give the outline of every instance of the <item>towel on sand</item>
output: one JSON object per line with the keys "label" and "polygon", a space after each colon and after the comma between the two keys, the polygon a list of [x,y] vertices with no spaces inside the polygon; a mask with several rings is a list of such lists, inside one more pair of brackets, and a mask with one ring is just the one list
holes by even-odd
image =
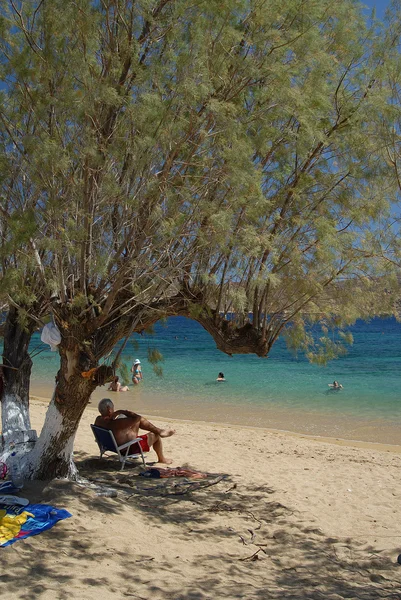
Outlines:
{"label": "towel on sand", "polygon": [[203,479],[207,478],[207,474],[188,468],[176,467],[178,468],[150,468],[145,471],[140,473],[140,475],[149,478],[156,478],[179,477],[188,477],[194,479]]}
{"label": "towel on sand", "polygon": [[0,547],[4,547],[9,545],[20,539],[39,534],[43,531],[52,527],[59,521],[68,518],[72,516],[69,512],[63,509],[58,509],[50,505],[38,504],[28,504],[25,506],[0,504]]}

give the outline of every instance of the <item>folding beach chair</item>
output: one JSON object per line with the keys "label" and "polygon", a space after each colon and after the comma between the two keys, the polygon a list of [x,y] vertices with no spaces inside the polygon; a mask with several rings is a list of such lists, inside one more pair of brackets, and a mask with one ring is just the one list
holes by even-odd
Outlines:
{"label": "folding beach chair", "polygon": [[[122,445],[118,446],[113,433],[109,430],[90,424],[96,441],[99,447],[100,453],[100,459],[105,452],[111,452],[117,454],[121,463],[122,463],[121,470],[123,470],[127,460],[141,458],[146,469],[146,464],[144,454],[140,445],[140,438],[137,438]],[[135,452],[127,450],[133,445]]]}

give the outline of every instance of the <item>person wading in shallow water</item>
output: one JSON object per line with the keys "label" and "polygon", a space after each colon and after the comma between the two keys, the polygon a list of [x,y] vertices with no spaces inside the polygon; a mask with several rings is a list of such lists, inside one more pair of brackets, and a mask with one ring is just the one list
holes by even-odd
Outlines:
{"label": "person wading in shallow water", "polygon": [[131,371],[133,374],[132,380],[135,385],[139,384],[139,383],[143,378],[140,360],[136,359],[133,364],[131,368]]}
{"label": "person wading in shallow water", "polygon": [[[98,407],[100,414],[95,421],[95,425],[112,431],[118,445],[121,445],[137,438],[141,438],[140,444],[143,451],[148,452],[152,446],[157,455],[158,462],[167,464],[171,464],[172,460],[164,456],[162,438],[166,438],[171,436],[175,433],[175,429],[160,429],[154,425],[145,418],[129,410],[120,410],[114,411],[114,405],[111,399],[105,398],[100,401]],[[139,428],[149,433],[139,435]],[[130,447],[129,450],[135,452],[135,448]],[[126,418],[117,418],[121,416]]]}

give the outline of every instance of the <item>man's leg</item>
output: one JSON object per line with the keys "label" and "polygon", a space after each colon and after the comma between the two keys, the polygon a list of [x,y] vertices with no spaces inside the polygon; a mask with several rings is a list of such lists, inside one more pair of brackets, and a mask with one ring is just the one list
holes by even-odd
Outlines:
{"label": "man's leg", "polygon": [[147,435],[149,448],[153,446],[153,448],[157,455],[158,462],[161,463],[170,464],[173,462],[172,459],[167,458],[164,456],[163,449],[162,441],[159,435],[155,433],[149,432]]}
{"label": "man's leg", "polygon": [[153,446],[158,458],[158,462],[167,464],[171,464],[172,460],[165,457],[163,453],[163,448],[161,438],[171,437],[175,433],[175,429],[161,429],[157,427],[145,418],[138,415],[132,418],[133,424],[132,430],[135,436],[140,435],[138,428],[148,432],[148,443],[149,447]]}
{"label": "man's leg", "polygon": [[162,438],[170,437],[171,436],[175,433],[175,429],[161,429],[152,424],[152,423],[145,418],[144,417],[140,417],[139,426],[139,428],[148,431],[157,435],[161,437]]}

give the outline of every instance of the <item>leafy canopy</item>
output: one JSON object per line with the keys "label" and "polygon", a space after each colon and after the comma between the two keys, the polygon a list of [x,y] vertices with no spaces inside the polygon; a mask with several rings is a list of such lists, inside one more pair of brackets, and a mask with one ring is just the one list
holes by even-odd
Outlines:
{"label": "leafy canopy", "polygon": [[[342,343],[330,344],[325,331],[393,308],[391,269],[385,252],[387,219],[394,182],[389,176],[380,127],[390,98],[383,74],[398,47],[399,30],[393,24],[393,35],[378,36],[378,23],[367,26],[358,4],[350,0],[269,0],[202,0],[193,5],[183,0],[78,0],[3,2],[0,9],[0,68],[1,72],[0,149],[2,293],[23,307],[50,306],[63,332],[90,346],[94,361],[105,355],[120,337],[142,329],[167,314],[187,314],[201,321],[225,351],[254,351],[266,355],[281,332],[287,331],[290,345],[304,349],[312,360],[339,354]],[[312,338],[306,323],[321,322],[324,328],[321,339]],[[225,320],[227,313],[235,313],[235,319]]]}

